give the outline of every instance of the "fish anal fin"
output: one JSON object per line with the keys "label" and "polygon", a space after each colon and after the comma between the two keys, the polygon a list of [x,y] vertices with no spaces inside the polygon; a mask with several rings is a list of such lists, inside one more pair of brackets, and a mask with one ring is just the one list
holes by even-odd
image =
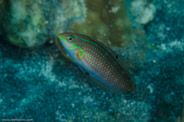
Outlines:
{"label": "fish anal fin", "polygon": [[101,87],[102,88],[107,89],[105,90],[110,91],[117,94],[122,94],[122,92],[111,88],[105,84],[104,84],[100,81],[93,77],[92,79],[93,83]]}
{"label": "fish anal fin", "polygon": [[86,74],[84,75],[88,75],[90,74],[83,69],[85,68],[82,68],[82,67],[78,65],[78,69],[79,67],[80,71],[82,71],[82,73]]}

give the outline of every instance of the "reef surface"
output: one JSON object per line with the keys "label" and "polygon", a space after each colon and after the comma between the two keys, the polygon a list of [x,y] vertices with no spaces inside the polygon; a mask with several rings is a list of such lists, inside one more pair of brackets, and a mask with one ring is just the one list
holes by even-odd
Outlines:
{"label": "reef surface", "polygon": [[[141,122],[160,122],[165,121],[174,122],[172,121],[182,122],[183,114],[182,114],[184,95],[184,16],[183,1],[163,0],[164,1],[156,0],[133,0],[127,1],[121,0],[105,2],[105,0],[94,0],[95,2],[81,0],[57,1],[52,1],[39,0],[36,2],[21,2],[17,0],[9,2],[5,2],[4,0],[0,0],[0,5],[3,10],[0,15],[1,23],[0,38],[1,36],[0,47],[0,119],[31,119],[35,121],[59,121],[63,122],[68,121],[121,121],[128,122],[132,121]],[[129,99],[122,95],[118,95],[105,90],[95,85],[90,83],[90,77],[84,73],[73,63],[68,60],[51,40],[56,41],[56,34],[65,31],[83,33],[96,38],[102,42],[123,55],[133,67],[132,76],[137,85],[141,85],[147,89],[147,94],[144,100],[140,101]],[[25,18],[23,18],[12,8],[14,4],[23,6],[25,14]],[[16,31],[9,29],[13,26],[17,26]],[[31,34],[23,37],[22,32]],[[34,14],[33,8],[38,12],[36,17]],[[32,41],[28,44],[24,41]],[[36,32],[39,27],[40,33]],[[75,9],[71,6],[77,6]],[[21,22],[27,22],[27,25]],[[48,21],[47,25],[44,21]],[[52,7],[47,5],[52,4]],[[48,10],[52,10],[47,13]],[[25,6],[32,5],[29,7]]]}

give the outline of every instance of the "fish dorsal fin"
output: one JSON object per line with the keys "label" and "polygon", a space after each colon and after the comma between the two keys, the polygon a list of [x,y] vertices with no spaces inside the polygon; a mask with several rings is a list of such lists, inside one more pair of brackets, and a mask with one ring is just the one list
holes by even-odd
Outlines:
{"label": "fish dorsal fin", "polygon": [[[129,61],[125,60],[125,58],[119,53],[110,48],[105,45],[103,47],[112,55],[115,60],[116,58],[117,63],[123,67],[126,71],[128,71],[130,70],[130,66]],[[128,73],[129,72],[127,72],[127,73]]]}
{"label": "fish dorsal fin", "polygon": [[134,62],[130,59],[129,59],[125,56],[124,56],[119,52],[118,52],[113,49],[109,49],[109,50],[112,54],[114,58],[115,58],[118,63],[119,64],[124,68],[125,68],[126,71],[129,71],[129,73],[136,70],[136,66],[135,68],[136,63],[135,65]]}
{"label": "fish dorsal fin", "polygon": [[134,68],[132,64],[132,61],[125,58],[124,56],[113,49],[111,48],[99,41],[96,41],[94,42],[106,49],[106,51],[110,53],[114,58],[115,59],[116,59],[119,64],[124,68],[128,69],[128,71],[133,70],[135,70],[132,68]]}

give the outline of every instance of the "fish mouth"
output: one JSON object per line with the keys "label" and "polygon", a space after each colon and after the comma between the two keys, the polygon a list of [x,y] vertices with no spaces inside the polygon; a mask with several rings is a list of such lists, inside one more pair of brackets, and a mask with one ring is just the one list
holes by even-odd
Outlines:
{"label": "fish mouth", "polygon": [[58,33],[58,38],[62,41],[67,40],[67,39],[64,35],[63,33],[59,34]]}
{"label": "fish mouth", "polygon": [[58,34],[58,39],[59,37],[60,41],[64,47],[74,48],[73,47],[73,46],[68,40],[68,36],[64,33],[60,33],[62,34]]}

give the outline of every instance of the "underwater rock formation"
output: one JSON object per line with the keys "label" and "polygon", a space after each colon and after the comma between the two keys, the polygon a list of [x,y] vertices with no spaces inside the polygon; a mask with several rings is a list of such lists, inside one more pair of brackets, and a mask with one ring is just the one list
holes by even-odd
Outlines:
{"label": "underwater rock formation", "polygon": [[[50,23],[54,26],[50,29],[50,33],[53,37],[55,41],[57,38],[57,34],[68,31],[70,31],[73,24],[73,22],[83,22],[85,19],[87,13],[87,9],[84,0],[64,0],[60,3],[61,5],[62,6],[58,6],[58,2],[55,2],[52,6],[56,7],[54,8],[56,9],[51,8],[52,14],[51,12],[52,16],[50,19]],[[56,0],[52,0],[54,1]]]}
{"label": "underwater rock formation", "polygon": [[132,100],[127,100],[122,96],[106,91],[95,85],[91,84],[90,78],[78,69],[77,66],[69,62],[65,62],[61,57],[62,57],[55,45],[44,45],[45,48],[39,48],[32,50],[21,48],[16,47],[6,43],[7,42],[0,42],[0,88],[0,119],[13,118],[18,118],[32,119],[35,121],[98,121],[108,120],[113,121],[119,120],[122,121],[126,120],[127,122],[133,120],[146,121],[150,119],[150,105],[146,103]]}
{"label": "underwater rock formation", "polygon": [[[0,27],[2,26],[2,19],[5,14],[6,14],[5,7],[5,1],[4,0],[0,0],[0,24],[1,22]],[[0,36],[2,32],[2,29],[0,29]]]}
{"label": "underwater rock formation", "polygon": [[86,20],[83,22],[78,23],[78,22],[74,24],[74,26],[72,30],[73,32],[82,33],[95,38],[101,41],[107,45],[113,46],[124,47],[128,44],[131,43],[132,37],[136,35],[135,34],[131,26],[131,23],[128,16],[128,12],[126,8],[126,2],[123,0],[115,0],[117,1],[109,0],[108,2],[105,0],[100,0],[102,1],[96,0],[92,1],[86,1],[86,7],[88,8],[88,12],[86,16]]}
{"label": "underwater rock formation", "polygon": [[[22,48],[10,44],[7,39],[8,33],[4,32],[0,35],[1,39],[0,44],[0,120],[10,118],[32,119],[35,121],[59,121],[63,122],[70,121],[102,121],[145,122],[174,122],[177,120],[183,122],[183,106],[184,100],[183,98],[184,92],[184,17],[183,0],[151,0],[147,2],[155,6],[156,12],[152,20],[145,24],[139,24],[131,19],[125,25],[121,23],[124,16],[130,15],[134,20],[133,13],[127,10],[127,14],[118,13],[122,17],[106,14],[108,10],[113,13],[117,13],[123,9],[122,4],[112,4],[120,1],[108,0],[112,3],[107,5],[103,0],[95,0],[90,3],[91,0],[86,0],[86,5],[88,12],[81,13],[79,9],[75,10],[76,17],[73,22],[73,16],[68,15],[68,19],[60,20],[66,23],[60,26],[66,29],[56,30],[52,29],[55,25],[52,19],[57,21],[63,18],[54,14],[67,14],[68,12],[58,10],[58,13],[55,9],[61,5],[54,5],[59,2],[55,0],[44,2],[44,16],[49,24],[53,22],[52,26],[48,26],[48,36],[56,33],[54,32],[70,29],[71,25],[74,21],[79,21],[84,24],[75,23],[73,30],[83,33],[84,28],[86,30],[86,34],[93,37],[97,36],[98,40],[106,44],[109,37],[112,42],[109,46],[114,49],[116,45],[120,45],[116,51],[126,55],[128,52],[128,58],[135,57],[133,59],[137,64],[138,58],[133,56],[137,54],[146,54],[144,60],[144,64],[137,68],[136,72],[132,72],[132,78],[137,85],[145,87],[147,91],[144,101],[137,101],[133,99],[128,99],[124,96],[118,95],[102,89],[95,85],[90,84],[91,80],[87,75],[78,68],[75,64],[65,60],[55,45],[49,43],[37,48],[32,49]],[[140,33],[144,31],[140,38],[145,37],[147,41],[148,49],[143,46],[145,41],[141,40],[133,42],[129,42],[132,37],[123,38],[128,42],[119,41],[119,35],[123,36],[125,27],[132,24],[136,24]],[[1,21],[0,27],[10,24],[8,18],[10,12],[4,12],[0,11]],[[108,37],[104,37],[96,31],[98,27],[107,32]],[[61,2],[67,1],[65,5],[62,2],[61,6],[66,9],[69,8],[72,12],[75,8],[67,6],[69,0],[62,0]],[[6,4],[5,8],[0,8],[7,11],[7,7],[12,7],[7,4],[6,0],[0,0],[0,6]],[[85,6],[85,3],[77,2],[70,5],[79,5]],[[119,17],[119,27],[114,25]],[[131,30],[127,29],[125,35],[131,34]],[[110,5],[122,5],[121,7],[113,7]],[[93,27],[87,24],[91,20]],[[131,1],[126,8],[131,8]],[[86,14],[86,21],[83,17],[83,14]],[[59,18],[49,18],[52,15]],[[53,9],[52,14],[48,12]],[[112,29],[107,27],[113,25]],[[117,31],[123,27],[124,30]],[[44,0],[39,0],[34,3],[36,3]],[[3,27],[0,31],[5,31]],[[15,34],[10,29],[10,33]],[[135,40],[140,36],[135,36]],[[50,2],[56,3],[51,5]],[[100,14],[97,13],[96,9],[98,10]],[[53,38],[51,36],[48,40]]]}
{"label": "underwater rock formation", "polygon": [[[146,51],[146,45],[147,47],[146,40],[144,34],[144,32],[142,28],[138,28],[134,29],[132,26],[132,22],[130,20],[126,2],[125,0],[109,0],[108,2],[105,0],[92,0],[94,1],[87,0],[86,2],[86,6],[88,10],[85,21],[83,22],[77,23],[79,22],[74,22],[74,26],[73,27],[72,32],[77,33],[81,33],[89,36],[97,40],[110,47],[111,48],[117,47],[122,48],[126,48],[126,52],[122,53],[125,57],[130,57],[136,59],[136,60],[127,61],[132,63],[130,64],[135,66],[133,67],[138,67],[142,65],[144,62]],[[140,62],[137,65],[136,62]],[[131,50],[136,49],[133,51]]]}
{"label": "underwater rock formation", "polygon": [[135,0],[131,2],[131,6],[130,7],[131,13],[132,13],[135,20],[135,22],[137,22],[139,24],[146,24],[150,22],[154,17],[156,10],[155,5],[150,2],[147,1],[149,0]]}
{"label": "underwater rock formation", "polygon": [[184,90],[184,52],[184,23],[183,25],[184,19],[184,10],[182,5],[184,5],[184,1],[180,0],[177,1],[167,0],[162,1],[158,0],[154,0],[153,3],[155,5],[157,12],[153,20],[148,24],[144,26],[146,34],[147,39],[149,40],[149,50],[153,53],[148,55],[148,59],[151,67],[156,67],[152,69],[149,66],[145,69],[148,69],[149,79],[146,79],[152,81],[152,86],[156,89],[155,94],[155,102],[154,106],[152,110],[152,115],[154,116],[153,121],[176,121],[177,117],[181,115],[182,109]]}
{"label": "underwater rock formation", "polygon": [[184,120],[184,103],[183,101],[182,112],[180,116],[179,116],[176,122],[183,122]]}
{"label": "underwater rock formation", "polygon": [[1,18],[1,22],[3,29],[4,32],[8,41],[9,41],[13,44],[23,47],[33,47],[38,46],[43,44],[48,40],[52,40],[56,38],[57,33],[65,31],[67,31],[70,27],[73,21],[80,21],[84,19],[85,14],[86,10],[85,8],[85,4],[83,0],[71,0],[67,1],[53,0],[49,1],[45,0],[41,0],[25,1],[16,0],[10,1],[12,0],[6,0],[8,1],[3,1],[6,8],[6,13],[2,11],[5,15],[5,17]]}
{"label": "underwater rock formation", "polygon": [[32,47],[40,45],[46,42],[46,36],[48,32],[46,28],[48,25],[47,21],[45,20],[43,11],[41,9],[41,3],[33,1],[23,1],[17,0],[11,1],[5,1],[8,2],[10,9],[7,14],[5,18],[4,17],[3,29],[7,35],[7,40],[16,45],[24,47]]}

